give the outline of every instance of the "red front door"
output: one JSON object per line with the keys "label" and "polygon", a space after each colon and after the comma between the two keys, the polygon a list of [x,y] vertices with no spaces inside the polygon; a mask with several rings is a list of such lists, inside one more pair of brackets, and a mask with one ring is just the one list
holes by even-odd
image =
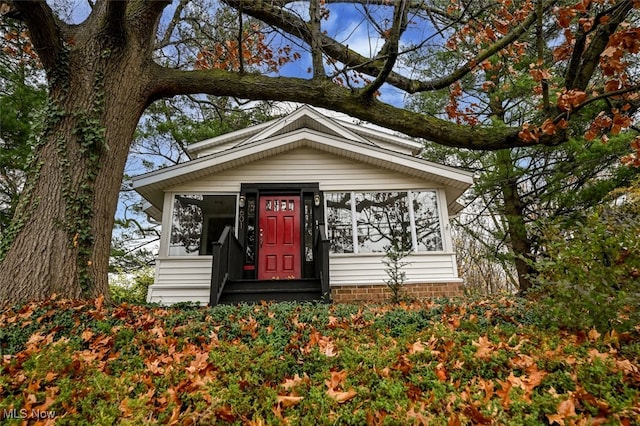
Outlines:
{"label": "red front door", "polygon": [[259,207],[258,275],[258,279],[269,279],[280,280],[301,278],[301,261],[300,196],[286,195],[260,196]]}

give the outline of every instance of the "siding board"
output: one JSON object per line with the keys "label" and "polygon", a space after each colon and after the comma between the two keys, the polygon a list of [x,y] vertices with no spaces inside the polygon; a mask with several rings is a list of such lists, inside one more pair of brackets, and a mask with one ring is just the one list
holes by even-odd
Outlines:
{"label": "siding board", "polygon": [[169,192],[210,191],[221,191],[238,192],[242,182],[261,183],[306,182],[319,182],[321,190],[328,191],[422,189],[435,188],[442,186],[415,177],[383,169],[367,164],[310,148],[304,147],[266,158],[240,167],[215,174],[199,180],[183,184],[170,188]]}
{"label": "siding board", "polygon": [[[388,277],[384,263],[384,255],[368,255],[334,255],[330,257],[330,281],[333,286],[354,284],[383,284]],[[444,253],[413,253],[402,260],[408,263],[404,268],[406,275],[406,283],[445,282],[453,282],[458,280],[454,254]]]}

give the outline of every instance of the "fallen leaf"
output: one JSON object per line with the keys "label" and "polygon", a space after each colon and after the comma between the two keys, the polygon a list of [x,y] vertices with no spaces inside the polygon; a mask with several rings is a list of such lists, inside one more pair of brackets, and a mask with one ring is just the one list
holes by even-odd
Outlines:
{"label": "fallen leaf", "polygon": [[485,336],[481,336],[477,341],[473,341],[472,344],[478,348],[475,355],[477,358],[484,359],[488,358],[493,351],[494,347],[490,340]]}
{"label": "fallen leaf", "polygon": [[297,374],[291,379],[285,379],[285,380],[280,386],[284,388],[285,390],[289,390],[304,383],[309,383],[310,381],[309,377],[305,372],[302,378]]}
{"label": "fallen leaf", "polygon": [[563,401],[559,404],[557,409],[557,413],[552,415],[546,415],[547,419],[551,424],[555,422],[561,425],[565,425],[565,419],[576,416],[575,408],[575,404],[572,397],[568,399]]}
{"label": "fallen leaf", "polygon": [[87,329],[82,332],[81,336],[84,342],[88,342],[94,335],[94,333],[89,329]]}
{"label": "fallen leaf", "polygon": [[278,395],[277,398],[277,402],[283,407],[281,408],[286,408],[294,406],[299,404],[304,398],[305,397],[295,396],[290,396]]}
{"label": "fallen leaf", "polygon": [[419,340],[418,340],[411,346],[409,350],[409,354],[421,353],[422,352],[426,349],[425,345]]}
{"label": "fallen leaf", "polygon": [[347,376],[347,372],[346,370],[343,370],[338,372],[332,370],[330,380],[325,381],[325,383],[329,389],[333,389],[332,390],[337,388],[343,383]]}
{"label": "fallen leaf", "polygon": [[596,341],[600,338],[601,334],[594,328],[593,328],[588,332],[588,336],[591,341]]}
{"label": "fallen leaf", "polygon": [[327,390],[327,395],[340,404],[344,403],[352,399],[357,396],[357,392],[352,388],[347,391],[338,391],[331,389]]}
{"label": "fallen leaf", "polygon": [[470,417],[474,424],[479,424],[484,425],[492,423],[492,419],[483,415],[474,405],[469,405],[465,408],[464,412]]}
{"label": "fallen leaf", "polygon": [[448,378],[448,376],[445,368],[443,364],[444,363],[439,363],[437,367],[436,368],[436,375],[441,382],[446,382]]}

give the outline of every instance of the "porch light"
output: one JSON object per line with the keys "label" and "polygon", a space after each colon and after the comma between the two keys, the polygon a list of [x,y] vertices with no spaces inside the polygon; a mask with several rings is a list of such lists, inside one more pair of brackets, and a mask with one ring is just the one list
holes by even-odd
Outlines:
{"label": "porch light", "polygon": [[244,196],[240,196],[239,201],[239,206],[240,208],[244,208],[245,207],[246,197]]}
{"label": "porch light", "polygon": [[320,195],[317,193],[315,193],[314,196],[314,204],[316,207],[320,206]]}

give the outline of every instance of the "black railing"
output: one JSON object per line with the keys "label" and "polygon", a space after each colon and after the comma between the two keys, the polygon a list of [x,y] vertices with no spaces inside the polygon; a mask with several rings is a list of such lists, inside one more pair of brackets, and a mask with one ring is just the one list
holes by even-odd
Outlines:
{"label": "black railing", "polygon": [[314,257],[316,265],[316,276],[320,281],[322,293],[322,300],[326,303],[330,302],[329,270],[329,250],[330,244],[325,232],[324,224],[316,224],[315,228],[314,247]]}
{"label": "black railing", "polygon": [[225,285],[228,280],[240,278],[241,274],[243,255],[244,250],[241,244],[234,235],[232,226],[227,226],[224,229],[218,241],[213,244],[212,254],[213,254],[211,279],[210,306],[215,306],[218,304]]}

